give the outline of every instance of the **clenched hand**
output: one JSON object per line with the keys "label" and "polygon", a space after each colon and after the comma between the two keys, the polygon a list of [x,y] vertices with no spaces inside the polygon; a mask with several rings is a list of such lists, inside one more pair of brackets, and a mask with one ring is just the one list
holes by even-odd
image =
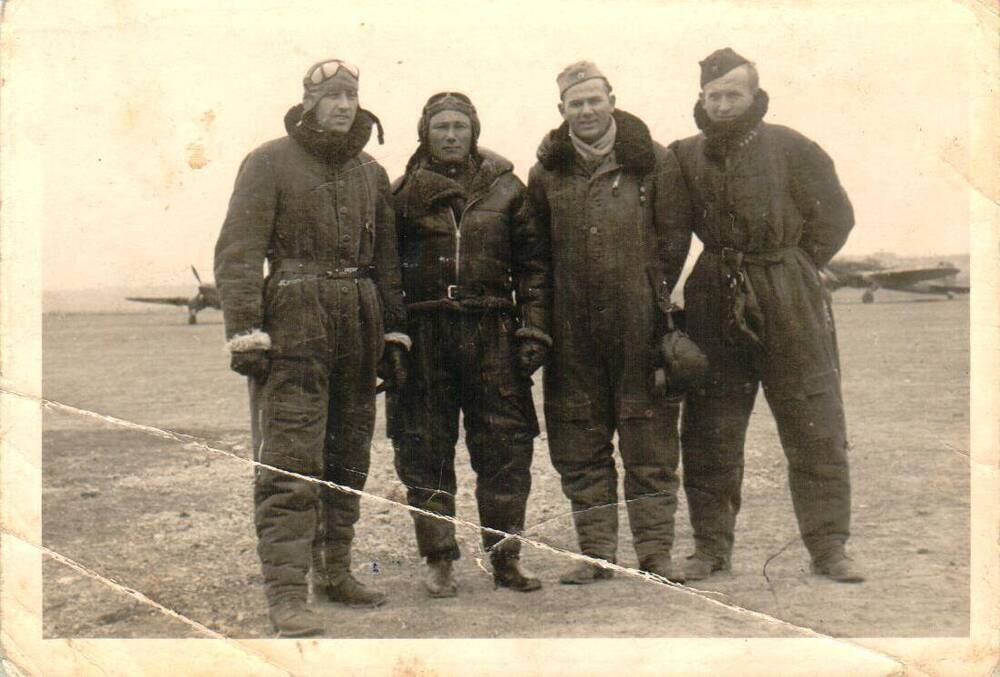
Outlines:
{"label": "clenched hand", "polygon": [[262,384],[267,380],[270,367],[270,360],[265,350],[248,350],[250,351],[232,352],[231,358],[230,368],[239,374],[253,378]]}

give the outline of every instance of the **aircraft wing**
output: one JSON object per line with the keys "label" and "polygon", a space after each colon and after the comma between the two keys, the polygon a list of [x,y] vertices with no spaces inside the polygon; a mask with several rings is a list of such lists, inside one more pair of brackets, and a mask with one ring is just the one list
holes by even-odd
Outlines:
{"label": "aircraft wing", "polygon": [[899,270],[879,271],[867,273],[866,277],[874,281],[880,286],[890,289],[908,287],[918,283],[952,276],[958,273],[958,268],[939,266],[937,267],[918,268]]}
{"label": "aircraft wing", "polygon": [[935,284],[930,284],[927,288],[941,293],[966,294],[970,292],[970,285],[957,285]]}
{"label": "aircraft wing", "polygon": [[187,307],[190,299],[183,297],[127,297],[126,300],[137,302],[159,304],[179,306]]}

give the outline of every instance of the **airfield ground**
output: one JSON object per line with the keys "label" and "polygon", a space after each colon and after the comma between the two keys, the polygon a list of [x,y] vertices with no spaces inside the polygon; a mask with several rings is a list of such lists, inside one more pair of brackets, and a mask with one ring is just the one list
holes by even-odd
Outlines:
{"label": "airfield ground", "polygon": [[[701,583],[702,596],[625,575],[592,587],[560,586],[556,579],[567,558],[526,547],[523,560],[544,579],[544,590],[528,595],[493,588],[473,529],[459,529],[461,596],[448,600],[426,600],[419,587],[420,567],[408,512],[397,506],[364,499],[355,552],[355,575],[390,594],[390,603],[378,610],[354,610],[328,605],[321,607],[332,637],[540,637],[799,636],[798,626],[834,636],[963,636],[969,632],[969,307],[966,300],[944,301],[882,291],[875,305],[861,305],[856,289],[836,294],[851,452],[854,504],[852,554],[870,573],[864,586],[839,585],[810,575],[791,509],[784,460],[767,406],[760,398],[751,426],[733,572]],[[251,468],[243,461],[50,407],[43,416],[43,529],[44,545],[218,632],[237,637],[269,637],[251,516]],[[194,437],[248,458],[248,414],[244,381],[227,370],[219,313],[203,312],[198,326],[187,326],[185,313],[168,311],[139,315],[46,315],[44,323],[44,394],[49,400]],[[194,637],[197,630],[55,561],[44,560],[44,636],[49,637]],[[575,546],[568,506],[550,463],[544,433],[536,444],[527,536],[563,549]],[[367,491],[401,501],[380,416]],[[459,518],[476,521],[467,450],[459,447]],[[690,529],[682,498],[675,557],[691,550]],[[623,509],[619,562],[636,566]],[[753,610],[784,621],[786,626],[712,602]]]}

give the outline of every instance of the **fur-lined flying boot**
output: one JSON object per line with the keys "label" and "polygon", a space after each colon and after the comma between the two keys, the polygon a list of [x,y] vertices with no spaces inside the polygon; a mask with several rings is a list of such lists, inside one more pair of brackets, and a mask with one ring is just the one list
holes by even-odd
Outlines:
{"label": "fur-lined flying boot", "polygon": [[596,565],[589,562],[579,562],[560,576],[560,583],[572,585],[583,585],[613,578],[614,574],[613,570]]}
{"label": "fur-lined flying boot", "polygon": [[519,557],[500,554],[492,554],[491,559],[495,588],[504,587],[521,592],[528,592],[538,590],[542,587],[540,579],[528,570],[521,567]]}
{"label": "fur-lined flying boot", "polygon": [[330,584],[326,590],[327,597],[331,602],[344,604],[353,607],[369,607],[374,608],[383,605],[387,600],[386,594],[380,591],[369,588],[355,578],[351,573],[347,572],[336,584]]}
{"label": "fur-lined flying boot", "polygon": [[310,572],[309,581],[313,599],[343,604],[353,607],[379,607],[387,601],[387,596],[382,592],[369,588],[354,577],[350,570],[349,555],[327,551],[323,557],[318,548],[314,548],[312,568]]}
{"label": "fur-lined flying boot", "polygon": [[324,552],[324,548],[313,546],[312,567],[309,573],[309,586],[314,601],[326,601],[356,607],[379,607],[386,603],[385,593],[373,590],[354,577],[351,571],[351,561],[350,550],[337,551],[331,548]]}
{"label": "fur-lined flying boot", "polygon": [[654,558],[640,566],[640,570],[649,573],[656,575],[672,583],[683,584],[686,579],[685,573],[678,567],[674,565],[671,556],[667,556]]}
{"label": "fur-lined flying boot", "polygon": [[459,588],[453,574],[453,564],[451,560],[444,560],[427,561],[428,571],[423,583],[428,595],[433,598],[442,598],[455,597]]}
{"label": "fur-lined flying boot", "polygon": [[731,565],[728,558],[716,557],[697,551],[693,554],[688,556],[685,562],[683,572],[686,582],[703,580],[720,571],[730,571]]}
{"label": "fur-lined flying boot", "polygon": [[826,577],[836,582],[849,583],[860,583],[865,581],[864,572],[845,554],[841,552],[821,561],[813,561],[811,565],[812,573]]}
{"label": "fur-lined flying boot", "polygon": [[307,607],[305,599],[297,598],[284,598],[269,605],[268,613],[269,619],[277,634],[278,638],[297,638],[321,636],[325,631],[325,626],[320,616]]}

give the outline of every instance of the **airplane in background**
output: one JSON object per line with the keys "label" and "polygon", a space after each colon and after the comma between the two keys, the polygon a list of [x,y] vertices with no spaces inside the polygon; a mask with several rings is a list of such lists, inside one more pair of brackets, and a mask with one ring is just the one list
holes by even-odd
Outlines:
{"label": "airplane in background", "polygon": [[214,284],[203,283],[195,267],[192,264],[191,269],[198,283],[198,292],[190,298],[182,297],[127,297],[126,300],[137,302],[180,306],[188,308],[188,324],[197,324],[197,313],[206,308],[222,309],[219,292]]}
{"label": "airplane in background", "polygon": [[920,268],[887,268],[876,259],[869,258],[861,260],[834,259],[819,273],[825,285],[831,292],[843,287],[865,289],[862,298],[863,303],[873,303],[875,291],[881,288],[912,293],[943,295],[952,300],[956,294],[969,294],[970,286],[951,283],[936,283],[932,281],[951,279],[961,271],[948,262],[941,262],[936,266]]}

